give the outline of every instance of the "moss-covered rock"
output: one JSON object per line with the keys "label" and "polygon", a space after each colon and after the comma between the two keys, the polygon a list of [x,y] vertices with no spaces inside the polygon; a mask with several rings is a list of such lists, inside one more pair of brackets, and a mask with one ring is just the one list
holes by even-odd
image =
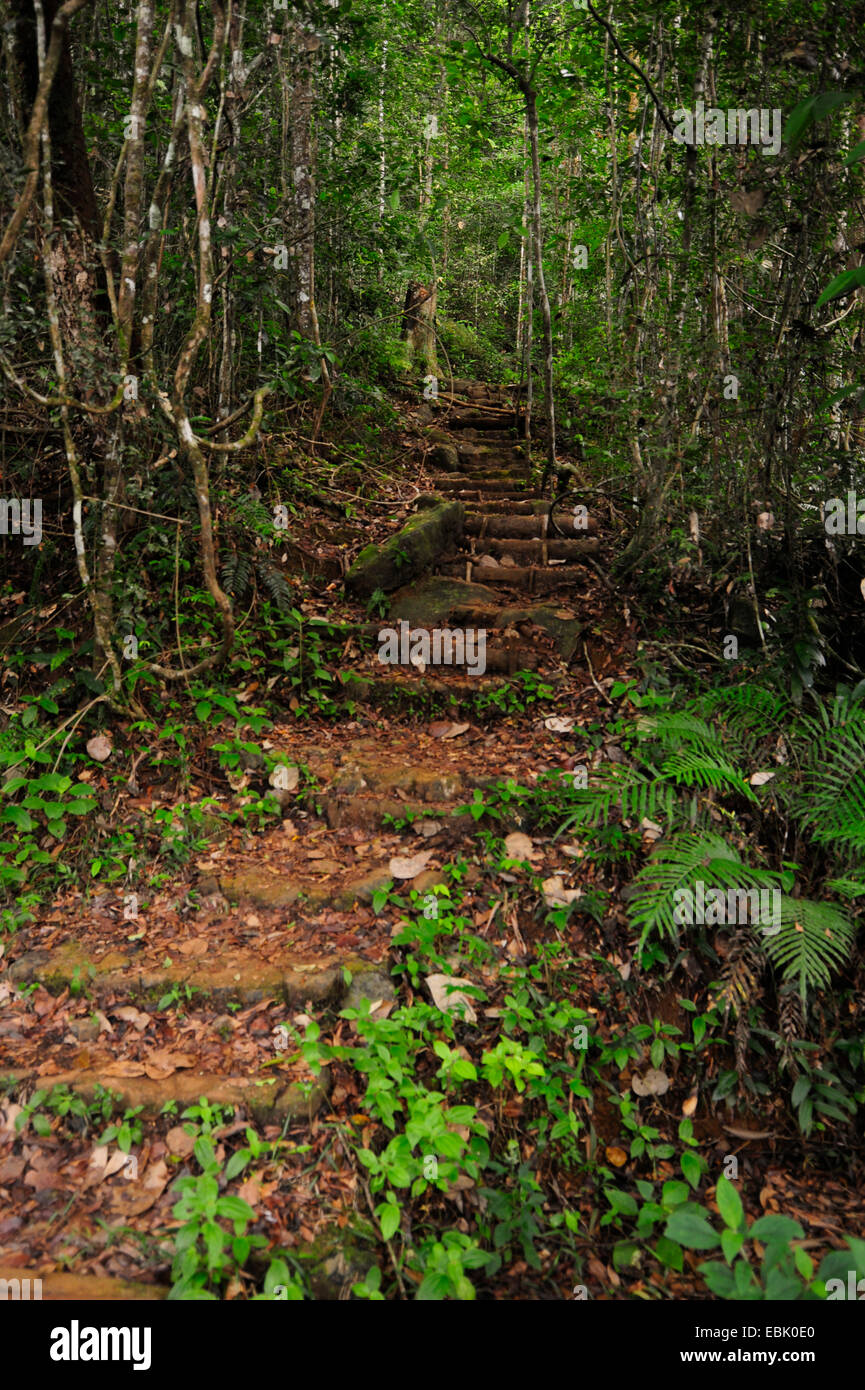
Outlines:
{"label": "moss-covered rock", "polygon": [[445,551],[461,539],[463,530],[464,508],[459,501],[448,501],[413,516],[401,530],[381,545],[371,544],[363,549],[354,562],[346,577],[346,590],[357,597],[369,597],[377,588],[387,592],[394,590],[431,568]]}
{"label": "moss-covered rock", "polygon": [[436,626],[444,622],[457,607],[475,605],[479,608],[496,608],[500,600],[491,589],[454,578],[438,576],[426,578],[417,583],[400,589],[391,599],[388,612],[389,622],[404,620],[415,626]]}

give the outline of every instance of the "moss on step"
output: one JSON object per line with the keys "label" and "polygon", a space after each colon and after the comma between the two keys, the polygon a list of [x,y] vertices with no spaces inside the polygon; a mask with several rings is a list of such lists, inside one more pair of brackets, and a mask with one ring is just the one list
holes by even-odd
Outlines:
{"label": "moss on step", "polygon": [[401,530],[380,545],[371,544],[363,549],[354,562],[346,577],[346,590],[357,597],[368,597],[378,588],[388,593],[432,567],[441,554],[459,542],[463,532],[464,507],[458,501],[443,501],[437,506],[425,510],[412,517]]}

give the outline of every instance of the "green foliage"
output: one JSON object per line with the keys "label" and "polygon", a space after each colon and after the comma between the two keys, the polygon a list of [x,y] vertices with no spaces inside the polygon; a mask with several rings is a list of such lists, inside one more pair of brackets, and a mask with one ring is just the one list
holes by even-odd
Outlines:
{"label": "green foliage", "polygon": [[[795,877],[786,863],[774,868],[745,863],[732,841],[738,834],[738,817],[746,805],[762,809],[763,816],[797,818],[801,832],[831,854],[837,872],[865,842],[865,708],[861,701],[863,690],[841,690],[832,702],[815,701],[816,714],[802,714],[788,700],[761,689],[748,686],[714,692],[691,701],[683,710],[643,713],[635,724],[616,727],[636,756],[628,762],[608,764],[587,788],[571,792],[560,832],[606,825],[616,811],[625,820],[658,821],[665,831],[635,878],[627,909],[642,948],[652,937],[680,940],[682,918],[675,915],[680,892],[694,892],[697,882],[725,894],[770,888],[779,891],[780,922],[754,933],[756,943],[784,980],[795,980],[803,997],[810,990],[825,987],[850,955],[856,926],[845,905],[789,894]],[[842,898],[856,898],[864,890],[858,878],[826,875],[828,890],[837,882]],[[719,808],[726,815],[731,833],[718,833]],[[784,751],[781,762],[769,757],[770,739]]]}

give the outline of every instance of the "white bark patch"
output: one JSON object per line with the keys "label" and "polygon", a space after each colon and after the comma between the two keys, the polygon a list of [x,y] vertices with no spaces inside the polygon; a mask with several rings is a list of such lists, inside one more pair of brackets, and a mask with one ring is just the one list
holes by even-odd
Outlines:
{"label": "white bark patch", "polygon": [[191,425],[188,419],[184,418],[180,425],[179,432],[181,437],[186,443],[190,444],[194,443],[194,437]]}
{"label": "white bark patch", "polygon": [[212,295],[212,285],[209,282],[202,287],[202,297],[205,303],[211,303]]}
{"label": "white bark patch", "polygon": [[77,554],[84,555],[85,549],[82,533],[82,505],[80,501],[75,501],[73,508],[74,540]]}

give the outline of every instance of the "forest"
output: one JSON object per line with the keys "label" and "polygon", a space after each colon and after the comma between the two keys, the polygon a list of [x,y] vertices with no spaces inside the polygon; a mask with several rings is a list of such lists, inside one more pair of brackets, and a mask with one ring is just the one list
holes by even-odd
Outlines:
{"label": "forest", "polygon": [[0,0],[0,1298],[95,1303],[198,1301],[550,1301],[713,1306],[802,1302],[865,1298],[865,378],[865,3],[861,0],[476,0]]}

